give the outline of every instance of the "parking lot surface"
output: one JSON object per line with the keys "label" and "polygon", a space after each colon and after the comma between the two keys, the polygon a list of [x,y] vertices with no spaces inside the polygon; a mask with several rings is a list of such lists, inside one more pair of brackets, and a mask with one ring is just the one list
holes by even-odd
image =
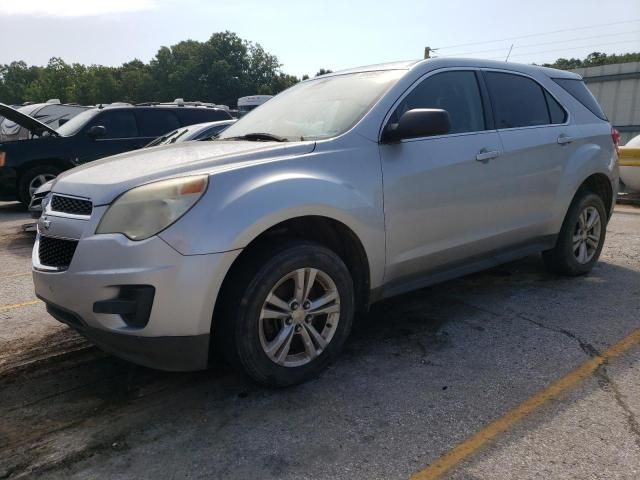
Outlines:
{"label": "parking lot surface", "polygon": [[458,479],[535,478],[640,479],[640,208],[618,207],[611,221],[601,259],[590,276],[565,279],[546,273],[538,256],[381,302],[359,317],[341,358],[319,377],[300,386],[278,390],[264,389],[218,362],[206,373],[166,373],[139,367],[107,355],[46,314],[43,304],[34,297],[30,274],[32,235],[21,231],[29,216],[14,203],[0,203],[0,478],[286,478],[386,479],[447,477]]}

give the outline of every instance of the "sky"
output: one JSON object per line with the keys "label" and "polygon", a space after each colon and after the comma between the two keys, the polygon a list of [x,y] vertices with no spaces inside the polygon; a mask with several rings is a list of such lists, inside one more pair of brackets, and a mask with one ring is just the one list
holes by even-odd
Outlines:
{"label": "sky", "polygon": [[29,64],[44,65],[53,55],[71,63],[118,65],[136,58],[148,62],[161,46],[168,46],[187,39],[206,41],[214,32],[229,30],[248,40],[261,44],[264,49],[278,57],[284,72],[295,75],[314,74],[321,68],[336,70],[357,66],[399,60],[422,58],[425,46],[437,48],[434,55],[505,59],[512,44],[510,61],[526,63],[552,62],[559,57],[584,57],[591,52],[621,53],[640,50],[640,0],[546,0],[526,1],[486,0],[482,2],[467,0],[367,0],[0,0],[0,64],[22,59]]}

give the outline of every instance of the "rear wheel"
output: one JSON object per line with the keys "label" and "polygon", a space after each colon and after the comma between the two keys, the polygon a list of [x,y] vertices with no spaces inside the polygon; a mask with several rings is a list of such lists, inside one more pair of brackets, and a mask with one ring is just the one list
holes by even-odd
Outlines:
{"label": "rear wheel", "polygon": [[606,212],[604,204],[600,196],[587,191],[579,194],[574,200],[566,216],[555,247],[550,250],[543,252],[543,258],[548,268],[557,273],[574,276],[588,273],[599,258],[605,240],[606,228]]}
{"label": "rear wheel", "polygon": [[19,199],[24,205],[28,206],[33,195],[38,188],[45,183],[57,177],[62,171],[60,168],[53,165],[40,165],[27,170],[20,178],[18,188]]}
{"label": "rear wheel", "polygon": [[238,364],[258,383],[273,386],[287,386],[309,379],[320,371],[337,356],[351,329],[354,299],[352,279],[342,260],[332,251],[318,244],[306,242],[296,242],[282,247],[268,256],[261,256],[254,273],[249,273],[233,287],[236,295],[226,299],[221,328],[216,332],[218,345],[222,347],[226,357]]}

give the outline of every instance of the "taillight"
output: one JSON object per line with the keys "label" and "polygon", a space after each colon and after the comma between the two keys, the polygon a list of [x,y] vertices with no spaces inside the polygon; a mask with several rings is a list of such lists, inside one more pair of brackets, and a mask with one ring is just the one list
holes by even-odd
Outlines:
{"label": "taillight", "polygon": [[5,152],[0,152],[0,167],[4,166],[5,162],[6,156]]}
{"label": "taillight", "polygon": [[621,137],[620,133],[616,128],[612,127],[611,132],[612,139],[616,149],[617,151],[618,149]]}

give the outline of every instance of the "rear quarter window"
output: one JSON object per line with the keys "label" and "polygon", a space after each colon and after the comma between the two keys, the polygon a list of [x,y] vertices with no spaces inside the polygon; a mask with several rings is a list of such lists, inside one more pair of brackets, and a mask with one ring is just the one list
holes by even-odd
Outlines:
{"label": "rear quarter window", "polygon": [[578,79],[553,78],[552,80],[560,86],[583,105],[599,118],[608,122],[608,119],[592,93],[588,89],[582,80]]}

